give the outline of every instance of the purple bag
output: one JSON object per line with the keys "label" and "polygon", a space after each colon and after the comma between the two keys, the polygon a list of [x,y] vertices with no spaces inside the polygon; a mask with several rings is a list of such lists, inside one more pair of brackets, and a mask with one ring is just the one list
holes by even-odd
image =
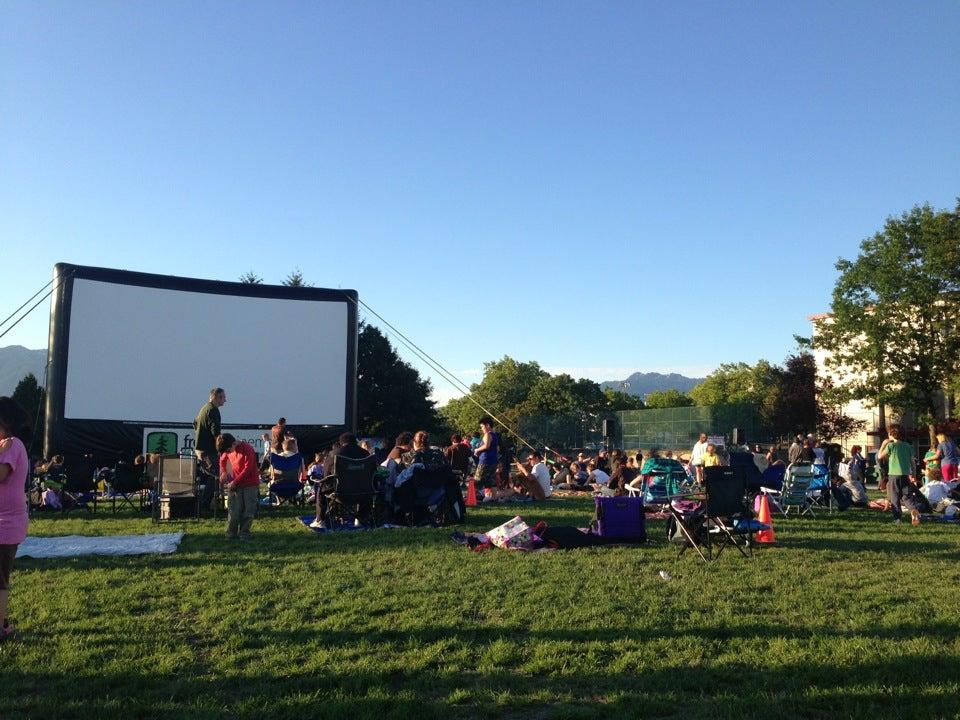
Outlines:
{"label": "purple bag", "polygon": [[644,507],[642,497],[615,497],[595,496],[596,514],[596,531],[599,536],[609,541],[630,541],[637,542],[646,540]]}

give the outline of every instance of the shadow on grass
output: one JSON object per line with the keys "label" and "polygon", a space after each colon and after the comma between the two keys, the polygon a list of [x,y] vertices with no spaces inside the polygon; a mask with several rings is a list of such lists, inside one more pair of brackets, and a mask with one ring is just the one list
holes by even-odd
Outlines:
{"label": "shadow on grass", "polygon": [[[873,717],[953,717],[960,711],[960,698],[937,678],[950,677],[952,665],[945,656],[932,653],[870,655],[838,668],[762,656],[715,659],[718,651],[732,644],[781,637],[781,628],[755,624],[730,633],[717,628],[690,628],[676,634],[698,642],[705,652],[691,663],[664,656],[659,667],[631,668],[620,660],[621,649],[609,646],[630,634],[632,643],[665,642],[665,636],[637,637],[624,628],[532,631],[525,628],[431,628],[405,633],[389,631],[281,632],[252,633],[242,647],[254,657],[263,646],[298,647],[306,641],[320,641],[325,648],[357,648],[372,657],[374,667],[352,668],[325,667],[317,672],[290,667],[253,666],[243,672],[220,673],[209,660],[219,649],[208,640],[200,639],[191,660],[176,670],[133,667],[121,674],[89,668],[56,676],[20,670],[5,671],[0,713],[5,718],[258,718],[377,718],[566,718],[609,717],[712,718],[773,716],[780,718]],[[392,656],[440,642],[457,659],[454,663],[437,654],[413,667],[399,667]],[[552,664],[530,659],[530,647],[560,642],[561,655]],[[907,624],[895,630],[898,637],[926,630]],[[890,639],[886,632],[865,637]]]}

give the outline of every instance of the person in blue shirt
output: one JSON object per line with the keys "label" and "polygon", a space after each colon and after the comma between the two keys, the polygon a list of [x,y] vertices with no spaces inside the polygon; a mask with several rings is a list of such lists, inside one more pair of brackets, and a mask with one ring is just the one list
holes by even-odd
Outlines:
{"label": "person in blue shirt", "polygon": [[493,431],[493,421],[491,417],[485,415],[480,421],[480,428],[482,435],[481,442],[474,452],[477,463],[475,474],[476,484],[483,489],[484,495],[483,502],[491,502],[497,500],[496,491],[496,470],[499,458],[499,452],[500,439],[498,434]]}

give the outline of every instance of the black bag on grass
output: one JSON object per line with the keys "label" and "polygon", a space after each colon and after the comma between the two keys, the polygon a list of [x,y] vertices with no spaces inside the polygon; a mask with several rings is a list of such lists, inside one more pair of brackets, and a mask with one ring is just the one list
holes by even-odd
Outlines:
{"label": "black bag on grass", "polygon": [[540,538],[549,547],[560,549],[572,549],[598,546],[607,544],[605,540],[591,533],[585,533],[573,526],[548,526],[539,533]]}

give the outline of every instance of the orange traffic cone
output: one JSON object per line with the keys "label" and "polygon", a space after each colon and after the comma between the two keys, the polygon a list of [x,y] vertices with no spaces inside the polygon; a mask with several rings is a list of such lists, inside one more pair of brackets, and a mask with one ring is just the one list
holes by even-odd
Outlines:
{"label": "orange traffic cone", "polygon": [[766,530],[760,530],[755,537],[758,543],[774,544],[776,541],[769,504],[769,499],[765,493],[760,500],[760,507],[758,521],[770,527]]}
{"label": "orange traffic cone", "polygon": [[477,505],[476,483],[474,477],[467,480],[467,497],[465,502],[466,506],[472,507]]}

